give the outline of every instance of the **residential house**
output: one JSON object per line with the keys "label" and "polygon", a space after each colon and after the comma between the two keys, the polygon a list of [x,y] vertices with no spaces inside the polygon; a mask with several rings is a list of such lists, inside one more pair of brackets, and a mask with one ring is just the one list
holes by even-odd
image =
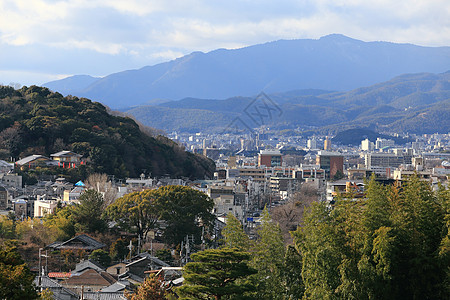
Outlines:
{"label": "residential house", "polygon": [[61,151],[50,155],[54,161],[58,162],[58,166],[65,168],[66,168],[76,167],[83,163],[81,160],[82,155],[75,153],[71,151]]}

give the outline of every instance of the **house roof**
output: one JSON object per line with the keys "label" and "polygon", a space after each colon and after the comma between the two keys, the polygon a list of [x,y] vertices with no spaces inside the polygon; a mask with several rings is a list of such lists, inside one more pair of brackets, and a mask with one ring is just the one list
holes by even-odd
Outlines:
{"label": "house roof", "polygon": [[[56,299],[79,299],[78,295],[74,292],[62,286],[62,285],[46,276],[42,276],[41,279],[41,287],[44,289],[48,289],[52,291],[55,298]],[[39,276],[36,276],[33,282],[35,285],[39,287]]]}
{"label": "house roof", "polygon": [[129,288],[131,284],[128,280],[121,280],[119,281],[118,281],[109,286],[102,289],[101,288],[101,292],[105,292],[116,293],[122,291],[126,290],[124,289],[129,289]]}
{"label": "house roof", "polygon": [[78,274],[74,274],[63,283],[68,286],[79,286],[83,285],[90,286],[102,286],[106,287],[116,282],[113,276],[106,272],[102,271],[99,272],[93,269],[88,269]]}
{"label": "house roof", "polygon": [[100,242],[85,234],[80,235],[73,237],[75,238],[70,239],[67,241],[61,243],[57,242],[55,242],[47,246],[47,248],[60,249],[78,249],[91,251],[105,247],[106,245]]}
{"label": "house roof", "polygon": [[17,161],[16,162],[17,165],[24,165],[32,162],[36,160],[41,159],[49,160],[50,159],[42,155],[32,155],[27,157],[26,157]]}
{"label": "house roof", "polygon": [[75,268],[71,273],[75,275],[81,273],[87,269],[93,269],[99,272],[104,271],[105,269],[105,268],[96,262],[92,260],[85,260],[83,261],[82,261],[75,266]]}
{"label": "house roof", "polygon": [[71,156],[82,157],[82,155],[76,153],[71,151],[69,151],[65,150],[67,151],[62,151],[49,155],[52,157],[56,157],[69,156],[69,157]]}
{"label": "house roof", "polygon": [[144,261],[145,259],[149,260],[153,262],[157,265],[163,267],[169,267],[170,265],[156,257],[150,255],[149,253],[145,252],[146,253],[142,253],[132,258],[130,263],[127,264],[127,267],[136,264],[136,263]]}
{"label": "house roof", "polygon": [[126,300],[127,298],[121,293],[99,292],[85,292],[83,293],[83,297],[84,299],[103,300]]}

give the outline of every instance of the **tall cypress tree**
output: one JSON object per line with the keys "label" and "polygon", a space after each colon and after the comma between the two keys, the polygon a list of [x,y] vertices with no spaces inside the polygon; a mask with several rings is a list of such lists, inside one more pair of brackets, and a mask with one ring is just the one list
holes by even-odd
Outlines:
{"label": "tall cypress tree", "polygon": [[267,207],[263,211],[261,221],[261,225],[258,231],[259,238],[256,243],[253,255],[252,266],[259,271],[256,276],[258,289],[257,288],[258,298],[261,299],[282,299],[285,292],[283,278],[283,268],[285,253],[285,248],[281,231],[279,225],[272,222]]}

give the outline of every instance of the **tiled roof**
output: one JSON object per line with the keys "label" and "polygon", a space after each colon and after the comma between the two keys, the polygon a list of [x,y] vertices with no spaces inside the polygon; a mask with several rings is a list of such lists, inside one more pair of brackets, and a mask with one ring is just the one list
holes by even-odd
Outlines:
{"label": "tiled roof", "polygon": [[24,165],[32,162],[37,159],[43,158],[47,160],[49,160],[50,159],[42,155],[32,155],[27,157],[26,157],[17,161],[16,162],[17,165]]}
{"label": "tiled roof", "polygon": [[87,269],[93,269],[100,272],[105,270],[105,268],[96,262],[92,260],[84,260],[77,264],[75,268],[72,272],[72,274],[79,273],[80,273]]}
{"label": "tiled roof", "polygon": [[92,250],[100,249],[106,246],[106,245],[94,239],[87,235],[83,234],[75,237],[69,240],[64,242],[57,246],[52,248],[59,249],[80,249],[93,251]]}
{"label": "tiled roof", "polygon": [[48,277],[55,278],[67,278],[71,277],[72,274],[69,272],[50,272],[46,275],[48,275]]}
{"label": "tiled roof", "polygon": [[129,281],[125,280],[120,280],[109,286],[102,289],[101,288],[101,292],[112,292],[116,293],[124,290],[131,285]]}
{"label": "tiled roof", "polygon": [[[54,298],[57,299],[79,299],[78,295],[74,292],[62,286],[62,285],[46,276],[42,276],[41,279],[41,283],[40,287],[44,289],[48,289],[53,292]],[[39,278],[40,277],[36,276],[33,282],[35,285],[39,287]]]}
{"label": "tiled roof", "polygon": [[93,269],[88,269],[83,272],[73,276],[66,280],[64,284],[68,286],[79,286],[83,285],[90,286],[108,286],[112,284],[117,281],[107,272],[99,272]]}
{"label": "tiled roof", "polygon": [[73,156],[82,157],[82,155],[75,153],[71,151],[62,151],[58,152],[50,155],[53,157],[69,156]]}
{"label": "tiled roof", "polygon": [[128,299],[122,294],[124,293],[113,293],[95,292],[85,292],[83,293],[84,299],[103,300],[124,300]]}

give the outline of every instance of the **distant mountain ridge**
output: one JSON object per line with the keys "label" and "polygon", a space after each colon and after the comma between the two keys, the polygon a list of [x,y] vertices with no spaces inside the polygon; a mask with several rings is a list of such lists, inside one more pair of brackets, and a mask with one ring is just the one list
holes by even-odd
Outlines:
{"label": "distant mountain ridge", "polygon": [[82,77],[72,77],[43,84],[52,90],[81,97],[86,97],[102,103],[114,109],[140,105],[156,99],[178,100],[186,97],[208,99],[221,99],[237,96],[253,96],[262,91],[272,94],[291,90],[314,89],[345,91],[375,84],[405,73],[417,73],[421,72],[440,73],[450,69],[450,47],[424,47],[407,44],[397,44],[385,42],[364,42],[341,35],[334,34],[317,39],[282,40],[231,50],[219,49],[206,53],[196,52],[168,62],[113,74],[97,79]]}
{"label": "distant mountain ridge", "polygon": [[[304,90],[273,94],[267,95],[278,105],[282,112],[281,116],[272,119],[265,125],[281,129],[310,128],[323,133],[334,133],[347,129],[369,126],[377,130],[386,131],[425,133],[439,132],[444,133],[450,132],[450,71],[439,74],[423,73],[402,75],[385,82],[345,92],[331,92],[315,90]],[[130,114],[145,125],[163,129],[167,131],[208,132],[223,132],[236,117],[242,118],[246,122],[244,110],[255,99],[251,97],[234,97],[222,100],[186,98],[181,100],[163,103],[156,106],[147,105],[135,107],[125,111]]]}

